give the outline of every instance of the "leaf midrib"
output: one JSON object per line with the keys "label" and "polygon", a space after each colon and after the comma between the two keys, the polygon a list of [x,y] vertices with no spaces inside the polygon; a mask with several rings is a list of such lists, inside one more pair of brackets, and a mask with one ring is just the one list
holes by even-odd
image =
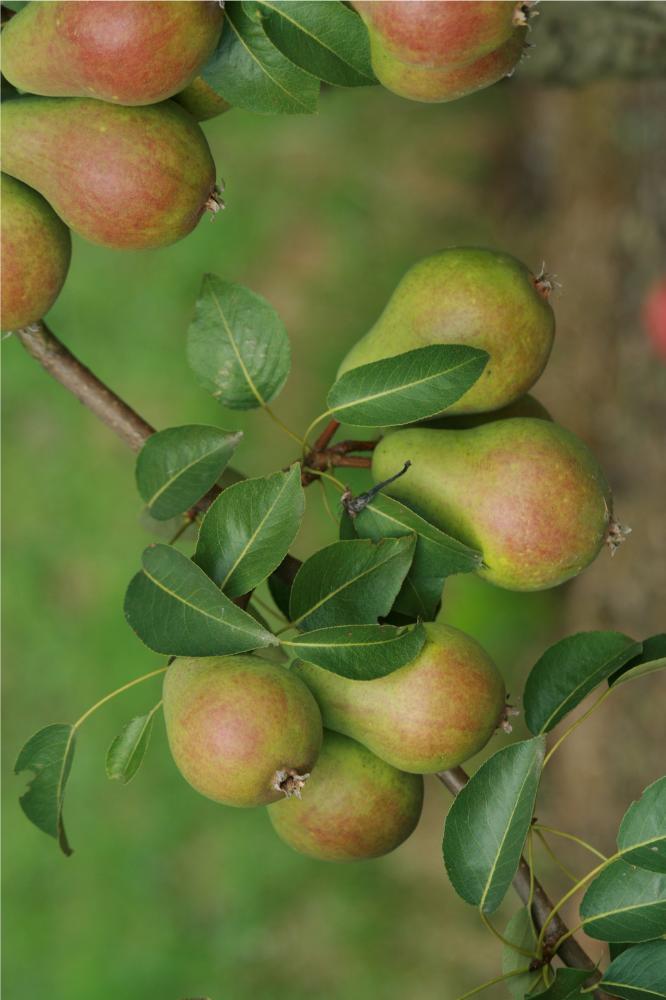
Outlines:
{"label": "leaf midrib", "polygon": [[199,463],[211,458],[216,452],[224,449],[226,445],[230,443],[229,438],[224,441],[217,444],[209,451],[202,454],[186,465],[180,468],[177,473],[165,482],[146,502],[149,507],[152,507],[158,498],[183,475],[193,467]]}
{"label": "leaf midrib", "polygon": [[[144,567],[142,570],[148,580],[173,599],[188,607],[197,613],[227,627],[238,631],[251,637],[254,633],[249,629],[228,621],[223,618],[219,618],[189,601],[164,585]],[[216,592],[216,597],[222,596]],[[222,608],[223,613],[227,610]]]}
{"label": "leaf midrib", "polygon": [[360,404],[370,402],[376,399],[395,394],[436,379],[451,375],[452,373],[477,361],[476,356],[465,360],[452,367],[413,381],[399,384],[388,389],[362,397],[358,397],[350,402],[333,405],[332,411],[336,413]]}
{"label": "leaf midrib", "polygon": [[[287,475],[274,501],[270,506],[252,534],[248,539],[235,561],[228,571],[224,579],[220,585],[222,591],[228,583],[230,578],[238,566],[240,561],[243,559],[254,542],[266,521],[273,511],[293,478],[293,472],[292,475]],[[239,482],[239,486],[244,485]]]}
{"label": "leaf midrib", "polygon": [[[309,113],[308,105],[300,99],[296,94],[292,94],[280,81],[271,75],[260,60],[244,40],[237,27],[227,12],[225,20],[228,21],[238,40],[250,57],[257,65],[263,74],[291,100],[302,107]],[[277,48],[266,35],[267,41],[279,52]],[[302,70],[300,71],[306,75],[311,76],[311,74],[307,74]],[[300,69],[293,64],[295,69]]]}

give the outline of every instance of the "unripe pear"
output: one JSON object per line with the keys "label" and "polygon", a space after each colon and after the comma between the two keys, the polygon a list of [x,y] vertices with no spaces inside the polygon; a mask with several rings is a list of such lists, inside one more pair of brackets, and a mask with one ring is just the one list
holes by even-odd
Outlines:
{"label": "unripe pear", "polygon": [[215,166],[203,132],[190,115],[172,101],[148,107],[121,107],[89,99],[28,97],[7,101],[2,113],[2,169],[40,191],[70,228],[96,244],[119,249],[143,249],[169,245],[187,235],[196,225],[206,208],[216,209]]}
{"label": "unripe pear", "polygon": [[320,860],[333,861],[355,861],[379,857],[393,851],[411,835],[420,817],[423,799],[423,779],[419,776],[402,772],[381,760],[360,744],[337,733],[325,730],[321,753],[300,800],[293,798],[270,805],[268,811],[272,825],[282,840],[298,852]]}
{"label": "unripe pear", "polygon": [[612,494],[601,468],[589,448],[572,433],[553,422],[531,418],[511,418],[463,430],[415,428],[393,432],[381,440],[373,456],[373,475],[379,482],[395,472],[408,458],[412,464],[406,474],[386,488],[390,495],[412,507],[436,526],[483,553],[483,565],[477,572],[492,583],[510,590],[538,590],[554,587],[577,575],[596,557],[605,540],[612,541],[621,529],[612,519]]}
{"label": "unripe pear", "polygon": [[413,426],[420,426],[428,428],[451,429],[466,429],[501,420],[523,417],[552,421],[552,416],[542,403],[529,393],[510,404],[498,410],[480,413],[451,415],[447,414],[430,420],[421,422]]}
{"label": "unripe pear", "polygon": [[173,759],[186,780],[201,794],[227,805],[245,807],[267,804],[282,798],[300,794],[318,757],[322,739],[322,722],[318,707],[306,684],[286,669],[250,653],[209,658],[178,658],[169,666],[164,679],[163,704],[168,739]]}
{"label": "unripe pear", "polygon": [[428,102],[442,102],[452,100],[491,84],[512,72],[520,60],[526,41],[529,3],[500,0],[468,0],[464,3],[447,0],[399,0],[395,2],[356,0],[353,5],[360,13],[369,32],[373,70],[381,83],[392,92],[409,99]]}
{"label": "unripe pear", "polygon": [[503,720],[505,711],[505,687],[497,667],[478,643],[460,630],[438,623],[425,623],[427,641],[415,659],[386,676],[367,681],[352,680],[309,663],[299,662],[293,668],[310,688],[319,704],[326,727],[349,736],[361,743],[382,759],[403,771],[422,774],[436,772],[458,766],[483,748]]}
{"label": "unripe pear", "polygon": [[476,383],[455,403],[446,409],[446,415],[490,411],[508,405],[526,393],[541,375],[551,351],[555,326],[554,316],[548,301],[550,282],[529,272],[526,266],[508,254],[481,248],[457,247],[441,251],[419,261],[402,278],[375,325],[349,352],[340,366],[338,376],[354,368],[429,345],[460,343],[485,350],[489,355],[488,363]]}
{"label": "unripe pear", "polygon": [[191,84],[173,98],[198,121],[208,120],[229,110],[232,106],[215,92],[202,77],[197,77]]}
{"label": "unripe pear", "polygon": [[188,85],[198,73],[214,50],[223,27],[223,12],[218,2],[175,2],[123,0],[103,3],[99,0],[43,2],[33,1],[13,17],[2,32],[3,71],[8,80],[21,90],[44,96],[91,97],[123,105],[149,105],[167,99]]}
{"label": "unripe pear", "polygon": [[3,174],[1,191],[2,199],[1,228],[2,259],[1,278],[1,305],[2,331],[16,330],[40,319],[47,313],[58,297],[67,275],[71,256],[71,240],[69,230],[42,196],[16,179]]}

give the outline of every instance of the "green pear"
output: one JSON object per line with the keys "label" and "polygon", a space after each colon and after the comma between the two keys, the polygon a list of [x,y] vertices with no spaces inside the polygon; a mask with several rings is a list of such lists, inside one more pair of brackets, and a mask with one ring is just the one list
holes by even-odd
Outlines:
{"label": "green pear", "polygon": [[514,402],[498,410],[472,414],[446,415],[421,422],[414,426],[444,429],[467,429],[491,422],[519,417],[527,417],[549,421],[553,419],[550,413],[542,403],[530,394],[526,394]]}
{"label": "green pear", "polygon": [[179,106],[171,101],[148,107],[121,107],[89,99],[26,97],[7,102],[2,109],[2,169],[40,191],[70,228],[94,243],[117,249],[141,249],[166,246],[184,237],[195,227],[206,207],[216,211],[215,167],[207,142],[198,124]]}
{"label": "green pear", "polygon": [[202,77],[197,77],[191,84],[173,98],[198,121],[208,120],[229,110],[232,106],[215,92]]}
{"label": "green pear", "polygon": [[487,351],[490,359],[477,382],[455,403],[446,409],[446,415],[490,411],[506,406],[525,394],[541,375],[551,351],[555,325],[553,312],[547,300],[551,286],[547,279],[534,275],[520,262],[506,253],[479,248],[455,247],[438,252],[416,263],[401,280],[376,323],[366,335],[352,347],[340,366],[338,376],[354,368],[428,345],[460,343]]}
{"label": "green pear", "polygon": [[333,861],[355,861],[379,857],[393,851],[411,835],[420,817],[423,799],[423,779],[419,776],[402,772],[381,760],[362,745],[337,733],[326,731],[320,755],[300,800],[292,798],[269,805],[268,812],[272,825],[282,840],[298,852],[320,860]]}
{"label": "green pear", "polygon": [[164,679],[163,704],[168,740],[174,761],[184,777],[202,795],[227,805],[245,807],[267,804],[282,798],[300,794],[318,757],[322,739],[322,720],[316,701],[304,683],[287,669],[250,653],[209,658],[178,658],[169,666]]}
{"label": "green pear", "polygon": [[505,686],[497,668],[480,645],[460,630],[438,623],[426,623],[427,641],[414,660],[386,676],[368,681],[352,680],[308,663],[300,662],[292,669],[305,681],[319,703],[325,726],[357,740],[383,760],[403,771],[421,774],[438,772],[459,765],[482,749],[505,718]]}
{"label": "green pear", "polygon": [[373,476],[379,481],[389,477],[409,459],[412,463],[406,474],[387,487],[387,493],[411,507],[441,529],[482,552],[484,564],[478,573],[494,584],[512,590],[538,590],[556,586],[580,573],[596,556],[613,530],[611,490],[595,457],[582,441],[556,423],[534,418],[512,418],[461,430],[414,428],[393,432],[381,440],[373,456]]}
{"label": "green pear", "polygon": [[108,2],[68,0],[64,2],[31,2],[12,18],[2,31],[3,71],[8,80],[22,91],[45,96],[91,97],[123,105],[149,105],[165,100],[187,86],[199,72],[214,50],[223,27],[223,11],[217,2]]}
{"label": "green pear", "polygon": [[1,303],[2,331],[16,330],[40,319],[49,311],[60,293],[68,272],[71,255],[71,240],[69,230],[41,195],[16,179],[3,174],[1,184],[2,207],[1,222],[2,263],[1,276]]}
{"label": "green pear", "polygon": [[526,44],[528,2],[513,3],[502,0],[455,2],[444,0],[413,0],[409,3],[357,0],[353,5],[360,13],[369,31],[372,66],[379,81],[390,91],[408,99],[427,102],[450,101],[487,86],[512,73],[521,57]]}

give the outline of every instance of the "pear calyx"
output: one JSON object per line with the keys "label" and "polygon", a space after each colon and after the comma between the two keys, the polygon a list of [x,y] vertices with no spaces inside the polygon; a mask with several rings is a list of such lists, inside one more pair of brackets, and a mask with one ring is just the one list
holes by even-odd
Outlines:
{"label": "pear calyx", "polygon": [[287,798],[295,797],[301,799],[302,790],[310,776],[310,773],[300,774],[295,769],[289,768],[284,768],[276,771],[271,786],[275,791],[280,792]]}

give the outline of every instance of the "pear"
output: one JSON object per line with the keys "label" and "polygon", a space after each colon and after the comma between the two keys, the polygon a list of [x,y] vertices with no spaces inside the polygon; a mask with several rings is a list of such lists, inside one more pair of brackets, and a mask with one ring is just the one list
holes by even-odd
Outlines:
{"label": "pear", "polygon": [[168,668],[164,679],[163,704],[167,735],[173,759],[184,777],[202,795],[227,805],[242,807],[262,805],[293,795],[299,796],[318,757],[322,739],[322,723],[319,709],[310,691],[300,679],[283,667],[251,654],[206,658],[177,658]]}
{"label": "pear", "polygon": [[459,765],[482,749],[505,718],[505,687],[498,669],[480,645],[462,631],[439,623],[425,623],[426,642],[416,659],[386,676],[368,681],[352,680],[309,663],[300,662],[292,668],[309,686],[320,706],[325,726],[357,740],[383,760],[403,771],[421,774],[438,772]]}
{"label": "pear", "polygon": [[40,319],[49,311],[60,293],[68,272],[71,255],[71,237],[68,229],[41,195],[16,179],[3,174],[1,185],[2,206],[1,223],[2,262],[1,277],[1,305],[2,331],[16,330]]}
{"label": "pear", "polygon": [[145,105],[157,103],[177,93],[191,82],[214,51],[223,26],[223,11],[217,2],[105,2],[68,0],[64,2],[31,2],[12,18],[2,32],[3,70],[5,77],[20,90],[44,96],[91,97],[123,105]]}
{"label": "pear", "polygon": [[512,72],[520,60],[526,42],[528,2],[448,2],[444,0],[412,0],[408,3],[357,0],[353,5],[361,14],[369,33],[372,65],[376,76],[387,89],[405,98],[427,102],[442,102],[456,99],[493,83]]}
{"label": "pear", "polygon": [[2,169],[40,191],[70,228],[92,242],[116,249],[142,249],[169,245],[187,235],[196,225],[205,209],[216,210],[215,167],[205,138],[198,124],[178,105],[172,102],[141,108],[120,107],[85,98],[22,97],[5,103],[2,116]]}
{"label": "pear", "polygon": [[477,572],[492,583],[510,590],[530,591],[554,587],[577,575],[596,557],[604,542],[615,535],[610,488],[594,455],[582,441],[556,423],[534,418],[509,418],[462,430],[416,428],[396,431],[383,438],[374,452],[372,472],[376,480],[384,480],[408,459],[413,463],[406,474],[387,487],[387,493],[414,509],[436,526],[482,552],[484,564]]}
{"label": "pear", "polygon": [[465,429],[482,425],[490,422],[518,417],[527,417],[552,421],[552,416],[545,406],[531,394],[527,394],[510,404],[498,410],[472,414],[446,415],[434,418],[420,423],[415,426],[445,429]]}
{"label": "pear", "polygon": [[230,109],[231,105],[215,92],[202,77],[197,77],[191,84],[173,98],[198,121],[208,120],[221,114]]}
{"label": "pear", "polygon": [[419,261],[403,277],[374,326],[348,353],[339,369],[338,377],[353,368],[432,344],[461,343],[485,350],[491,356],[480,378],[456,403],[446,409],[446,415],[490,411],[506,406],[525,394],[541,375],[551,351],[555,325],[553,313],[548,301],[551,284],[545,276],[535,276],[520,262],[506,253],[481,248],[456,247],[443,250]]}
{"label": "pear", "polygon": [[293,798],[268,806],[268,813],[274,829],[283,841],[298,852],[320,860],[335,861],[351,861],[375,858],[391,852],[407,839],[416,827],[421,814],[423,798],[423,779],[419,776],[404,773],[384,762],[360,744],[337,733],[325,731],[321,753],[300,800]]}

